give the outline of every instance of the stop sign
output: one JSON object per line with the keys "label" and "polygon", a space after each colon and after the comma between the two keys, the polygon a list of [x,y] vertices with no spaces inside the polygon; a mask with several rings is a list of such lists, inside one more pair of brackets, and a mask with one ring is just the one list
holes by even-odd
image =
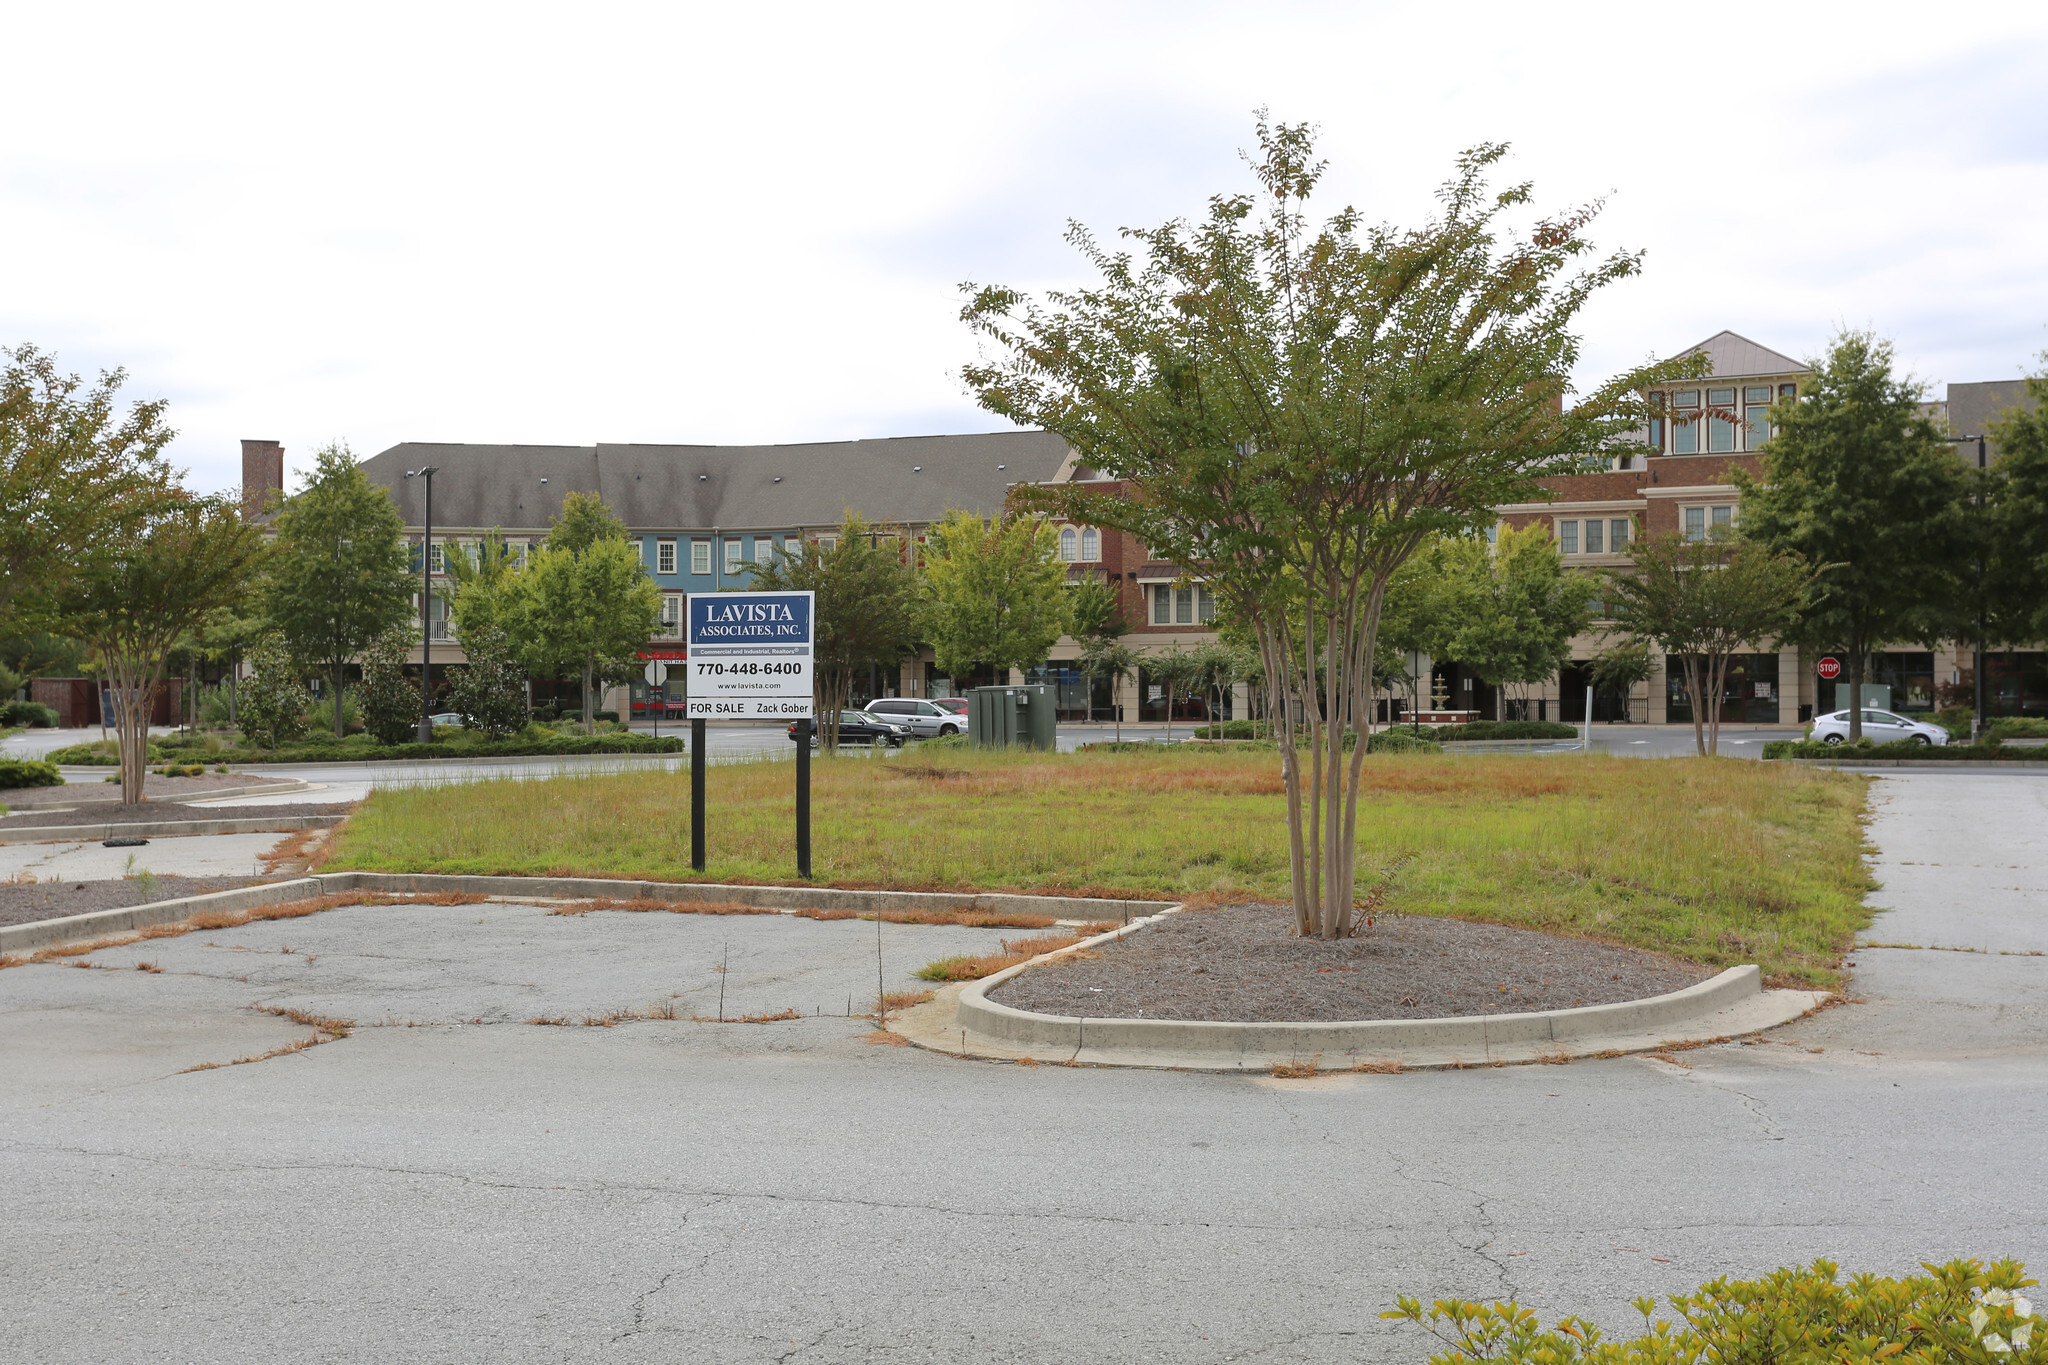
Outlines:
{"label": "stop sign", "polygon": [[1832,680],[1839,676],[1842,670],[1839,660],[1831,656],[1821,658],[1817,665],[1817,674],[1824,679]]}

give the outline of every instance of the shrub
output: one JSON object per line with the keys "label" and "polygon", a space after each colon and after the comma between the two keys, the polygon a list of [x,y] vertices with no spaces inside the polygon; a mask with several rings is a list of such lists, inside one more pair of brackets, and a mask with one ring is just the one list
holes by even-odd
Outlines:
{"label": "shrub", "polygon": [[1489,1305],[1452,1300],[1437,1301],[1426,1313],[1414,1298],[1403,1297],[1382,1317],[1415,1323],[1445,1345],[1430,1365],[1457,1365],[1482,1359],[1501,1365],[1703,1365],[1707,1362],[1778,1361],[1788,1365],[1882,1361],[1893,1357],[1919,1365],[2034,1365],[2048,1361],[2048,1333],[2035,1340],[2032,1304],[2013,1292],[2031,1284],[2019,1262],[2004,1259],[1988,1267],[1975,1260],[1923,1265],[1928,1274],[1897,1279],[1862,1273],[1841,1284],[1835,1264],[1819,1259],[1808,1269],[1782,1268],[1758,1280],[1717,1279],[1668,1301],[1678,1322],[1655,1321],[1656,1302],[1647,1296],[1634,1301],[1644,1318],[1644,1334],[1632,1340],[1606,1340],[1596,1324],[1570,1317],[1548,1331],[1541,1330],[1534,1313],[1511,1301]]}
{"label": "shrub", "polygon": [[524,671],[512,660],[510,648],[502,632],[492,625],[481,624],[466,632],[464,646],[469,662],[458,671],[449,695],[450,707],[463,716],[465,727],[483,733],[489,740],[498,740],[524,727],[527,719]]}
{"label": "shrub", "polygon": [[1991,733],[2001,738],[2048,738],[2048,718],[2032,717],[1998,717],[1989,721],[1988,726]]}
{"label": "shrub", "polygon": [[366,731],[384,744],[403,743],[415,738],[421,711],[420,686],[406,675],[405,666],[410,650],[418,638],[417,628],[408,623],[388,630],[373,640],[363,656],[363,676],[354,693],[360,701],[362,722]]}
{"label": "shrub", "polygon": [[1408,730],[1390,729],[1372,735],[1368,742],[1368,753],[1383,753],[1442,752],[1441,745],[1428,739],[1418,737]]}
{"label": "shrub", "polygon": [[1560,722],[1540,721],[1492,721],[1480,720],[1457,726],[1439,726],[1431,737],[1439,742],[1452,742],[1476,740],[1506,740],[1573,739],[1579,736],[1578,727]]}
{"label": "shrub", "polygon": [[1766,759],[1831,759],[1846,760],[1875,758],[1919,760],[2021,760],[2038,757],[2034,751],[2005,749],[1995,741],[1976,745],[1931,746],[1909,741],[1894,741],[1878,744],[1866,737],[1856,744],[1831,745],[1811,740],[1796,741],[1786,740],[1766,742],[1762,756]]}
{"label": "shrub", "polygon": [[250,738],[276,750],[302,737],[307,732],[307,710],[311,699],[302,681],[302,670],[289,653],[280,635],[273,633],[258,641],[248,654],[254,674],[242,684],[238,707],[242,728]]}
{"label": "shrub", "polygon": [[44,728],[57,728],[59,723],[58,713],[46,704],[29,701],[9,701],[0,708],[0,726],[24,726]]}
{"label": "shrub", "polygon": [[1233,740],[1270,739],[1273,734],[1271,722],[1251,719],[1235,719],[1216,725],[1208,725],[1197,728],[1194,733],[1196,739],[1229,739]]}
{"label": "shrub", "polygon": [[1934,722],[1944,727],[1949,733],[1952,739],[1965,739],[1969,737],[1975,713],[1970,706],[1950,706],[1940,710],[1932,718]]}
{"label": "shrub", "polygon": [[0,789],[12,789],[64,785],[64,780],[54,762],[0,758]]}
{"label": "shrub", "polygon": [[[44,755],[44,760],[52,764],[76,766],[117,766],[119,759],[119,743],[111,738],[62,748]],[[149,763],[161,763],[166,755],[159,742],[151,741],[144,760]]]}
{"label": "shrub", "polygon": [[955,733],[950,735],[939,735],[921,741],[919,746],[926,749],[935,748],[947,749],[969,747],[971,741],[967,735]]}
{"label": "shrub", "polygon": [[[331,693],[327,696],[315,699],[306,711],[308,725],[312,731],[332,737],[334,733],[334,703]],[[355,690],[351,690],[343,696],[342,704],[344,733],[353,733],[362,729],[359,700]]]}
{"label": "shrub", "polygon": [[200,690],[198,705],[198,715],[201,722],[210,724],[223,725],[230,723],[230,708],[228,687],[224,684]]}
{"label": "shrub", "polygon": [[612,710],[598,710],[593,718],[598,722],[618,723],[620,719],[619,712]]}

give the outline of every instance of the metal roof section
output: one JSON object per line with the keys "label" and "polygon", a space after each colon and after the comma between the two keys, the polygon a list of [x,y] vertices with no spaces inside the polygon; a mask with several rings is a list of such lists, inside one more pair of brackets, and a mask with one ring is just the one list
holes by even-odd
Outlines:
{"label": "metal roof section", "polygon": [[1678,359],[1704,353],[1709,358],[1713,377],[1728,379],[1808,373],[1807,365],[1730,331],[1725,330],[1679,353]]}
{"label": "metal roof section", "polygon": [[735,446],[602,443],[588,447],[403,443],[364,461],[366,475],[389,488],[408,526],[423,524],[422,490],[402,474],[426,464],[436,465],[434,513],[437,528],[546,530],[569,490],[600,495],[633,531],[778,529],[836,526],[851,508],[872,521],[927,524],[956,509],[992,515],[1002,509],[1010,484],[1053,480],[1068,464],[1069,449],[1060,437],[1040,430],[783,445]]}

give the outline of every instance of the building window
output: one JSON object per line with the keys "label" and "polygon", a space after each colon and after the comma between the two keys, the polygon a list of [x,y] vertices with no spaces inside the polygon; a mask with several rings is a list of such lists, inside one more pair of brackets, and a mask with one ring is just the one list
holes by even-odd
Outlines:
{"label": "building window", "polygon": [[677,548],[675,540],[659,540],[657,544],[657,573],[664,575],[674,575],[677,570]]}
{"label": "building window", "polygon": [[817,543],[822,553],[830,555],[836,548],[838,538],[833,535],[824,535],[817,538]]}
{"label": "building window", "polygon": [[737,574],[742,558],[742,541],[737,538],[728,538],[724,544],[724,573],[729,574]]}
{"label": "building window", "polygon": [[1609,520],[1609,536],[1610,552],[1619,554],[1625,552],[1630,539],[1631,521],[1626,518]]}
{"label": "building window", "polygon": [[1769,385],[1747,387],[1744,394],[1747,441],[1747,449],[1754,451],[1760,449],[1769,438],[1771,430],[1767,415],[1773,392]]}
{"label": "building window", "polygon": [[[1664,443],[1665,419],[1661,416],[1650,418],[1648,426],[1647,443],[1655,453],[1663,453]],[[1653,395],[1653,401],[1661,399],[1661,395]]]}
{"label": "building window", "polygon": [[676,639],[681,637],[682,627],[684,597],[680,594],[663,594],[661,606],[661,628],[659,633],[661,638]]}
{"label": "building window", "polygon": [[1195,588],[1190,586],[1175,589],[1174,610],[1174,624],[1195,624]]}
{"label": "building window", "polygon": [[1153,589],[1153,606],[1151,623],[1155,625],[1168,625],[1172,623],[1172,591],[1170,585],[1155,585]]}
{"label": "building window", "polygon": [[711,545],[709,541],[700,539],[691,541],[691,573],[699,575],[708,575],[711,571]]}
{"label": "building window", "polygon": [[1719,411],[1708,417],[1708,453],[1726,453],[1736,450],[1736,424],[1729,415],[1735,406],[1736,389],[1708,390],[1708,406]]}
{"label": "building window", "polygon": [[1778,392],[1781,399],[1786,400],[1791,400],[1797,397],[1797,383],[1785,383],[1778,386]]}
{"label": "building window", "polygon": [[1586,519],[1584,530],[1585,539],[1584,548],[1586,555],[1604,554],[1604,523],[1598,519]]}
{"label": "building window", "polygon": [[1705,519],[1706,509],[1702,507],[1685,507],[1683,511],[1684,539],[1688,541],[1696,541],[1703,540],[1705,536]]}
{"label": "building window", "polygon": [[1697,454],[1699,450],[1699,420],[1700,393],[1696,390],[1678,392],[1673,395],[1672,404],[1674,411],[1672,415],[1671,453],[1675,455]]}
{"label": "building window", "polygon": [[1711,507],[1711,525],[1716,529],[1732,528],[1734,509],[1732,505]]}
{"label": "building window", "polygon": [[445,546],[443,542],[436,542],[431,545],[429,554],[430,564],[430,573],[438,575],[446,573]]}
{"label": "building window", "polygon": [[1579,553],[1579,522],[1575,520],[1562,520],[1557,523],[1559,551],[1565,555],[1575,555]]}
{"label": "building window", "polygon": [[802,541],[800,537],[792,535],[784,538],[783,545],[783,551],[786,557],[793,559],[800,559],[802,555]]}
{"label": "building window", "polygon": [[1080,541],[1080,559],[1084,562],[1095,563],[1101,560],[1100,541],[1100,533],[1097,528],[1083,528]]}
{"label": "building window", "polygon": [[1062,561],[1070,563],[1075,562],[1078,556],[1078,541],[1076,529],[1072,526],[1062,527],[1059,533],[1059,554]]}
{"label": "building window", "polygon": [[765,567],[770,564],[773,552],[774,542],[771,537],[756,537],[754,543],[754,560],[757,566]]}
{"label": "building window", "polygon": [[1207,624],[1212,623],[1215,613],[1215,599],[1205,586],[1197,585],[1197,618],[1200,623]]}
{"label": "building window", "polygon": [[505,543],[505,551],[508,564],[516,570],[525,567],[528,550],[528,543],[523,540],[512,540]]}

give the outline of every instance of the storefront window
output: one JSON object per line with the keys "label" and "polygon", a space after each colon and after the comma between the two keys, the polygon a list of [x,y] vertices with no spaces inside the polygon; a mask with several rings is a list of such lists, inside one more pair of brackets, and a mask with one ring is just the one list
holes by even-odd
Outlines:
{"label": "storefront window", "polygon": [[[1723,682],[1720,720],[1724,723],[1778,723],[1780,716],[1779,656],[1775,654],[1730,655]],[[1679,655],[1666,655],[1667,719],[1670,723],[1692,723],[1694,716],[1686,681],[1685,660]]]}

